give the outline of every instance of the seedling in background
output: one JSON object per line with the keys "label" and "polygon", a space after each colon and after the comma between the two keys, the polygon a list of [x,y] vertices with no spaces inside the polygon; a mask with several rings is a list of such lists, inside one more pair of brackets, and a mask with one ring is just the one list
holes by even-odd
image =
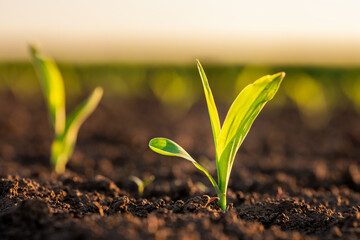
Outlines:
{"label": "seedling in background", "polygon": [[274,97],[285,75],[284,71],[273,75],[267,75],[257,80],[243,89],[232,104],[228,112],[222,127],[220,127],[220,122],[217,109],[213,97],[206,75],[199,61],[197,61],[197,66],[200,74],[208,108],[213,135],[216,153],[216,160],[218,184],[205,168],[196,161],[180,146],[176,143],[166,138],[155,138],[149,141],[149,146],[153,151],[163,155],[179,157],[183,158],[191,162],[207,176],[214,187],[219,199],[220,208],[226,211],[226,196],[229,179],[235,156],[255,119],[266,103]]}
{"label": "seedling in background", "polygon": [[135,182],[138,187],[138,196],[141,198],[143,195],[144,190],[146,186],[153,182],[155,178],[154,176],[151,176],[143,180],[135,176],[130,176],[129,179],[130,180],[134,182]]}
{"label": "seedling in background", "polygon": [[102,97],[103,93],[103,89],[100,87],[95,88],[88,98],[81,104],[66,118],[65,103],[65,93],[63,80],[59,70],[55,63],[51,60],[43,56],[35,47],[31,46],[30,49],[32,60],[39,78],[42,89],[47,103],[50,119],[50,121],[54,131],[54,138],[51,149],[51,164],[57,173],[61,173],[65,171],[66,165],[73,152],[79,129],[82,124],[95,109]]}

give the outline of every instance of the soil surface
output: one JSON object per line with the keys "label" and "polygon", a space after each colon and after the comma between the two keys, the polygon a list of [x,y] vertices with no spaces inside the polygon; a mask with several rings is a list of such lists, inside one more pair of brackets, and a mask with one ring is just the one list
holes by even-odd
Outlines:
{"label": "soil surface", "polygon": [[[215,193],[208,179],[189,162],[181,159],[160,156],[149,150],[147,146],[149,139],[160,136],[171,138],[182,146],[216,176],[212,135],[205,102],[197,103],[186,114],[170,115],[157,101],[149,99],[126,100],[113,98],[104,100],[80,130],[77,146],[64,174],[54,174],[49,165],[49,152],[52,136],[45,105],[41,98],[34,104],[16,98],[10,93],[1,93],[0,101],[0,239],[207,239],[360,239],[360,116],[351,110],[337,111],[324,129],[312,129],[303,124],[297,111],[292,108],[277,110],[266,107],[255,122],[237,156],[230,179],[228,194],[228,212],[220,210],[216,200],[206,206],[208,196],[213,197]],[[143,179],[155,175],[155,181],[146,187],[142,199],[138,196],[136,184],[128,179],[132,174]],[[220,107],[220,115],[225,116],[224,107]]]}

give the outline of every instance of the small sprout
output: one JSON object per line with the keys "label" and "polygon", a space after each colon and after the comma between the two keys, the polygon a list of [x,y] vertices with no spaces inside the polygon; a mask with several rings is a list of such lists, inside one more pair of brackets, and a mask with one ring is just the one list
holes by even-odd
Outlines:
{"label": "small sprout", "polygon": [[60,173],[64,172],[67,163],[73,152],[80,126],[96,108],[102,97],[103,93],[103,89],[100,87],[95,88],[88,98],[73,111],[70,115],[66,117],[65,104],[65,93],[63,80],[60,72],[56,64],[51,60],[45,57],[34,47],[30,46],[31,57],[40,81],[41,86],[46,100],[50,118],[50,121],[54,131],[54,138],[51,149],[51,163],[56,172]]}
{"label": "small sprout", "polygon": [[204,206],[205,209],[209,204],[215,200],[219,200],[219,198],[217,197],[211,197],[207,195],[203,195],[203,197],[207,198],[207,202]]}
{"label": "small sprout", "polygon": [[214,187],[219,199],[219,204],[222,210],[226,211],[226,194],[231,171],[236,154],[247,134],[253,122],[266,103],[272,99],[276,93],[285,75],[283,72],[272,75],[267,75],[250,84],[241,91],[231,106],[227,114],[225,121],[221,127],[217,109],[213,97],[206,75],[199,61],[196,61],[201,78],[209,113],[213,134],[216,153],[216,160],[218,184],[206,169],[196,161],[180,146],[176,143],[166,138],[155,138],[150,140],[149,146],[153,151],[163,155],[183,158],[191,162],[208,177]]}
{"label": "small sprout", "polygon": [[93,202],[94,206],[98,209],[100,216],[104,216],[104,212],[102,206],[97,202]]}
{"label": "small sprout", "polygon": [[141,198],[143,195],[144,190],[146,186],[153,182],[155,178],[152,174],[151,176],[143,180],[135,176],[130,176],[129,179],[130,180],[134,182],[135,182],[138,187],[138,196]]}

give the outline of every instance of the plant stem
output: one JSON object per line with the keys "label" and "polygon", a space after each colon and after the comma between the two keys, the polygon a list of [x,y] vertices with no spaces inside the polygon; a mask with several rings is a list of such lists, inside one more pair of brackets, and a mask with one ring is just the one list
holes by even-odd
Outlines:
{"label": "plant stem", "polygon": [[220,193],[222,194],[218,194],[219,200],[219,204],[221,209],[225,211],[226,211],[226,194],[224,193]]}
{"label": "plant stem", "polygon": [[57,173],[62,173],[64,172],[66,167],[66,163],[68,162],[69,156],[68,152],[64,151],[65,147],[64,146],[65,142],[60,139],[60,141],[57,137],[52,144],[51,153],[51,164]]}

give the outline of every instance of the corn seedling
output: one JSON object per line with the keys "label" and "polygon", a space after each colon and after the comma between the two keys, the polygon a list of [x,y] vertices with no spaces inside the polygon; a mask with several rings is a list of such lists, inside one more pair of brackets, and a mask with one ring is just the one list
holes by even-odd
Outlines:
{"label": "corn seedling", "polygon": [[134,182],[135,182],[138,187],[138,196],[141,198],[143,195],[144,190],[146,186],[153,182],[155,178],[154,176],[151,176],[143,180],[135,176],[130,176],[129,179],[130,180]]}
{"label": "corn seedling", "polygon": [[216,153],[216,160],[218,184],[207,170],[191,157],[183,148],[173,141],[166,138],[155,138],[150,140],[149,146],[153,151],[163,155],[183,158],[191,162],[208,177],[214,187],[219,199],[219,204],[222,210],[226,210],[226,196],[229,179],[235,156],[255,119],[266,103],[274,97],[285,75],[283,72],[272,75],[267,75],[257,80],[243,89],[232,104],[228,112],[222,127],[220,127],[220,122],[217,109],[213,97],[206,75],[199,61],[197,61],[197,65],[201,78],[209,113],[212,129]]}
{"label": "corn seedling", "polygon": [[51,60],[43,56],[36,48],[31,46],[30,49],[32,60],[36,70],[47,104],[51,124],[54,131],[54,138],[51,149],[51,164],[56,172],[60,173],[64,172],[67,163],[73,152],[80,126],[95,109],[102,97],[103,91],[101,87],[95,88],[89,97],[81,104],[66,118],[65,105],[65,93],[63,80],[60,72],[56,64]]}

